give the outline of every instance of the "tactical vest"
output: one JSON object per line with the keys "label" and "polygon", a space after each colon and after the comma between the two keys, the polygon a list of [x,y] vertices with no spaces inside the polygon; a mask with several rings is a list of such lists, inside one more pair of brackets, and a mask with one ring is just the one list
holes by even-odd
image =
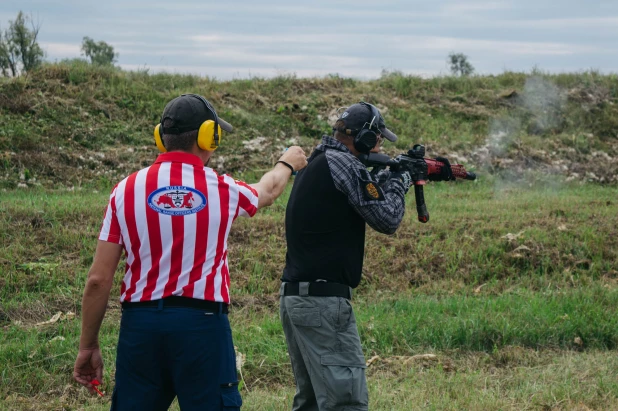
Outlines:
{"label": "tactical vest", "polygon": [[320,153],[296,176],[286,211],[285,225],[287,245],[286,264],[281,281],[293,282],[325,280],[347,285],[354,288],[360,283],[364,253],[365,231],[365,221],[349,204],[346,196],[335,187],[325,153]]}

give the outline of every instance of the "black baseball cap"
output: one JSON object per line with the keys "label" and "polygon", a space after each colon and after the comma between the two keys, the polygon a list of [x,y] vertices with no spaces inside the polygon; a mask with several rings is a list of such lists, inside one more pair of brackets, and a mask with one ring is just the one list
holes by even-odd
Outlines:
{"label": "black baseball cap", "polygon": [[[371,128],[378,132],[389,141],[394,142],[397,140],[397,136],[393,132],[386,128],[384,119],[377,108],[369,103],[360,102],[346,108],[337,121],[341,121],[345,124],[345,128],[335,129],[337,130],[350,135],[355,135],[367,124],[371,124]],[[374,108],[378,118],[374,119],[375,116],[372,107]]]}
{"label": "black baseball cap", "polygon": [[[202,123],[207,120],[212,120],[218,123],[222,129],[228,132],[232,131],[234,127],[219,117],[214,108],[206,99],[199,95],[193,94],[184,94],[172,100],[166,105],[161,118],[161,122],[162,134],[179,134],[190,131],[198,130]],[[162,127],[166,118],[172,120],[172,124],[167,127]]]}

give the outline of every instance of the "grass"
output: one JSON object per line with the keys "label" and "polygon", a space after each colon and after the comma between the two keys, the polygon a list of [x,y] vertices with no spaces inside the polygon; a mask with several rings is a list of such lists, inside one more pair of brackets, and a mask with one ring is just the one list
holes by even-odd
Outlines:
{"label": "grass", "polygon": [[[405,220],[395,236],[383,236],[369,231],[363,281],[355,293],[354,304],[366,359],[379,356],[368,370],[372,409],[571,409],[584,406],[594,409],[615,409],[617,390],[613,369],[618,338],[618,326],[614,313],[618,305],[618,259],[616,255],[616,188],[606,186],[573,184],[521,186],[486,178],[476,183],[432,184],[425,189],[432,220],[426,225],[416,222],[413,203],[408,204]],[[89,189],[71,191],[32,189],[6,192],[0,198],[0,352],[0,409],[75,408],[104,409],[109,403],[91,398],[72,383],[70,376],[79,334],[80,298],[108,193]],[[278,317],[277,291],[284,258],[283,216],[289,188],[281,199],[252,220],[237,220],[230,239],[230,261],[233,285],[233,308],[231,316],[236,347],[248,358],[243,369],[243,394],[247,409],[288,409],[293,392],[292,374]],[[111,392],[120,313],[117,298],[122,268],[118,270],[109,310],[101,332],[107,392]],[[64,316],[54,324],[34,326],[59,312]],[[434,360],[413,360],[413,355],[435,353]]]}
{"label": "grass", "polygon": [[[359,298],[354,303],[363,349],[368,360],[375,354],[382,357],[411,356],[428,352],[437,353],[453,351],[495,354],[514,346],[529,350],[556,350],[579,351],[616,349],[618,341],[618,327],[612,313],[617,305],[618,297],[616,291],[602,289],[561,293],[522,293],[515,295],[465,297],[459,295],[443,298],[401,294],[381,300]],[[281,367],[287,368],[287,355],[284,338],[276,310],[263,313],[249,307],[244,307],[232,317],[235,328],[235,343],[247,357],[245,376],[258,381],[285,383],[290,377],[289,372],[281,373]]]}
{"label": "grass", "polygon": [[[471,354],[459,356],[449,362],[456,370],[439,363],[408,363],[400,362],[390,366],[378,366],[374,369],[369,368],[368,383],[372,409],[387,410],[531,410],[548,409],[557,410],[616,409],[618,391],[614,376],[616,357],[607,353],[595,352],[580,354],[548,352],[529,352],[515,348],[495,355]],[[289,410],[294,392],[290,389],[270,389],[258,388],[246,394],[244,400],[249,410]],[[495,359],[501,355],[514,355],[527,360],[522,363],[503,368]]]}
{"label": "grass", "polygon": [[[396,361],[389,364],[383,361],[374,363],[368,370],[368,386],[372,410],[486,410],[490,409],[513,410],[584,410],[588,409],[609,410],[618,408],[618,386],[615,379],[615,370],[618,365],[615,353],[596,351],[582,353],[543,351],[527,351],[516,347],[494,354],[454,354],[441,356],[439,361],[429,363]],[[23,397],[12,393],[4,403],[4,409],[12,410],[41,409],[42,402],[50,409],[76,409],[109,410],[109,398],[100,399],[86,396],[84,392],[76,392],[71,385],[52,387],[43,395]],[[288,385],[256,386],[243,392],[244,410],[289,410],[295,389]],[[504,367],[502,358],[516,358],[520,361]]]}

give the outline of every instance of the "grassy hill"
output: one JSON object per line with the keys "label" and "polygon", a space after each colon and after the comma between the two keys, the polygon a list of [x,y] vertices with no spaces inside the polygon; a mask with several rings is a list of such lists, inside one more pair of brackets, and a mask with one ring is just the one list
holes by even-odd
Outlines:
{"label": "grassy hill", "polygon": [[442,77],[428,79],[387,72],[378,80],[360,81],[335,76],[312,79],[283,77],[222,82],[194,76],[129,72],[74,62],[63,64],[48,64],[26,77],[0,80],[0,183],[5,189],[25,185],[61,186],[108,185],[132,171],[150,163],[156,155],[151,134],[167,101],[183,93],[200,93],[211,101],[221,116],[235,126],[235,133],[225,136],[224,144],[212,161],[219,170],[235,174],[269,167],[284,147],[298,143],[310,151],[323,133],[329,133],[338,108],[362,100],[374,103],[381,109],[389,127],[401,137],[395,146],[385,147],[386,152],[395,154],[418,142],[426,145],[429,155],[447,155],[486,174],[498,174],[518,178],[561,177],[583,181],[618,182],[618,76],[589,73],[549,75],[538,72],[464,78]]}

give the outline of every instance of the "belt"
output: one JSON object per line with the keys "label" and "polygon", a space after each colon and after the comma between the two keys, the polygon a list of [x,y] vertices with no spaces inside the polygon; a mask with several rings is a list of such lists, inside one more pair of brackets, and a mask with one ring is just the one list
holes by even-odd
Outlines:
{"label": "belt", "polygon": [[288,282],[284,282],[282,285],[281,296],[317,296],[332,297],[330,296],[342,297],[351,300],[352,296],[352,290],[349,286],[337,283],[325,282],[302,282],[298,283]]}
{"label": "belt", "polygon": [[218,302],[178,296],[171,296],[163,299],[137,302],[122,302],[122,309],[128,309],[144,307],[184,307],[198,309],[216,313],[221,313],[228,314],[228,304],[222,302]]}

